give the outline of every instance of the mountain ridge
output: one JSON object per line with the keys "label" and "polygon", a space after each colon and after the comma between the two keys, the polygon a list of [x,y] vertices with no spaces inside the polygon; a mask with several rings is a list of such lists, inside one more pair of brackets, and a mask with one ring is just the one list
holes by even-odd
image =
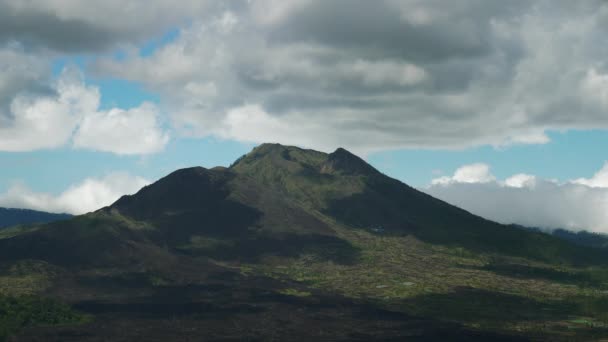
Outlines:
{"label": "mountain ridge", "polygon": [[8,208],[0,207],[0,229],[9,227],[11,226],[27,224],[44,223],[71,218],[72,215],[64,213],[51,213],[29,209],[13,208]]}

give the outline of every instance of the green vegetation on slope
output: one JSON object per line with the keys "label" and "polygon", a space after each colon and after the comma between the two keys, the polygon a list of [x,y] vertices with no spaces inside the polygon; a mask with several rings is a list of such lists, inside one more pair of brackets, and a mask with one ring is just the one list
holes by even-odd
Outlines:
{"label": "green vegetation on slope", "polygon": [[13,297],[0,295],[0,341],[4,341],[11,335],[19,331],[24,328],[38,326],[46,326],[68,324],[77,324],[86,322],[90,319],[85,315],[73,311],[70,307],[55,300],[43,298],[35,296],[25,296]]}
{"label": "green vegetation on slope", "polygon": [[594,336],[608,336],[608,284],[607,269],[594,267],[576,268],[493,254],[477,254],[462,248],[443,247],[423,242],[412,236],[400,237],[379,235],[368,232],[337,228],[341,237],[349,241],[361,251],[359,261],[348,264],[340,264],[313,253],[303,254],[296,258],[283,258],[269,257],[261,263],[241,265],[244,274],[255,275],[260,273],[273,278],[295,281],[316,291],[327,291],[354,299],[374,302],[381,307],[413,315],[460,323],[475,329],[490,331],[517,332],[530,336],[558,339],[576,336],[590,338]]}

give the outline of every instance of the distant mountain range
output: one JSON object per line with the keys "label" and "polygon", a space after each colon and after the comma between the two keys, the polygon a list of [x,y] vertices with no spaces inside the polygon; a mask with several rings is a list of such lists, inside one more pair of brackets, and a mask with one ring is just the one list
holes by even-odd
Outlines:
{"label": "distant mountain range", "polygon": [[70,218],[72,216],[68,214],[56,214],[32,210],[24,209],[0,208],[0,229],[17,225],[41,223],[46,223]]}
{"label": "distant mountain range", "polygon": [[573,232],[568,230],[562,229],[556,229],[551,232],[552,235],[557,237],[583,246],[587,246],[597,248],[608,248],[608,235],[600,233],[594,233],[585,231]]}
{"label": "distant mountain range", "polygon": [[590,232],[586,231],[581,231],[575,232],[570,230],[564,229],[559,228],[550,230],[533,227],[526,227],[519,225],[512,225],[513,227],[523,229],[528,229],[533,231],[542,232],[556,237],[576,244],[578,245],[596,248],[608,248],[608,234]]}
{"label": "distant mountain range", "polygon": [[0,292],[13,304],[23,294],[56,301],[56,306],[47,305],[38,320],[13,321],[10,317],[26,317],[40,305],[17,305],[9,318],[0,315],[0,327],[18,341],[50,340],[73,341],[262,340],[267,341],[306,340],[359,341],[382,340],[444,341],[591,340],[607,338],[608,249],[588,248],[547,234],[492,222],[432,197],[383,174],[344,148],[326,153],[275,144],[260,145],[227,168],[189,168],[176,171],[132,195],[122,197],[112,205],[92,213],[43,225],[11,228],[0,233]]}

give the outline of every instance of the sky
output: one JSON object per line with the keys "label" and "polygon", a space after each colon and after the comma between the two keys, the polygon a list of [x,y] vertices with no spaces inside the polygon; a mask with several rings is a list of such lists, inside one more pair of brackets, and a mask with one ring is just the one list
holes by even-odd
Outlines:
{"label": "sky", "polygon": [[541,227],[608,232],[608,3],[603,1],[483,0],[331,0],[195,0],[108,0],[104,1],[58,0],[0,1],[0,206],[81,214],[109,204],[176,169],[191,166],[226,166],[261,142],[276,142],[330,152],[341,146],[360,155],[384,173],[449,202],[495,221]]}

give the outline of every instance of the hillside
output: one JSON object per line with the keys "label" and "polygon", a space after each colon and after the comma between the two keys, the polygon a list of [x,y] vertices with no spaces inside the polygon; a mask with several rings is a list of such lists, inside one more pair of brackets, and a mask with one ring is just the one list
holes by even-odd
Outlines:
{"label": "hillside", "polygon": [[44,224],[0,237],[0,293],[11,298],[23,294],[55,299],[93,318],[62,326],[26,326],[12,331],[18,340],[183,340],[204,338],[208,340],[425,340],[591,340],[608,336],[608,252],[602,249],[588,249],[545,234],[494,223],[447,204],[387,176],[343,148],[329,154],[274,144],[263,144],[228,167],[208,169],[197,167],[179,170],[129,196],[125,196],[109,207],[66,221]]}
{"label": "hillside", "polygon": [[39,223],[44,223],[67,219],[71,217],[71,215],[65,214],[56,214],[32,210],[24,209],[0,208],[0,229],[17,225],[23,225]]}

